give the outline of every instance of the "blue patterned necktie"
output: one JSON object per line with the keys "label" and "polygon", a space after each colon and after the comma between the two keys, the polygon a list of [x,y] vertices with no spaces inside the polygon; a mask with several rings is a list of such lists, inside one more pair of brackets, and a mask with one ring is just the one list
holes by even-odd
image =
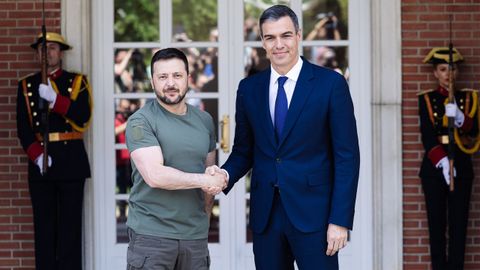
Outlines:
{"label": "blue patterned necktie", "polygon": [[284,125],[288,110],[288,104],[286,94],[284,87],[283,87],[285,82],[287,81],[288,77],[282,76],[277,79],[278,85],[278,90],[276,99],[275,103],[274,120],[275,130],[277,137],[277,139],[280,139]]}

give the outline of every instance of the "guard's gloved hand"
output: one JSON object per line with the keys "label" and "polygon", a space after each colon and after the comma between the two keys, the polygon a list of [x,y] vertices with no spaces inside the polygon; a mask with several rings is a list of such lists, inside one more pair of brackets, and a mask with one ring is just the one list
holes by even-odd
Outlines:
{"label": "guard's gloved hand", "polygon": [[48,79],[48,85],[42,84],[39,85],[39,89],[38,89],[40,97],[49,102],[49,107],[52,108],[53,108],[57,97],[57,93],[54,90],[51,84],[50,79]]}
{"label": "guard's gloved hand", "polygon": [[[437,168],[442,168],[442,172],[444,177],[445,183],[448,185],[450,185],[450,166],[449,161],[447,157],[443,157],[436,165]],[[453,167],[454,177],[456,177],[456,169],[454,168]]]}
{"label": "guard's gloved hand", "polygon": [[465,118],[464,113],[460,110],[456,104],[457,103],[447,103],[445,106],[445,115],[448,117],[454,117],[454,122],[456,127],[458,128],[462,126],[464,122]]}
{"label": "guard's gloved hand", "polygon": [[[43,173],[43,158],[44,154],[42,153],[35,161],[36,164],[39,168],[41,174],[43,175],[44,171]],[[48,167],[51,167],[52,163],[52,159],[49,155],[48,157]]]}

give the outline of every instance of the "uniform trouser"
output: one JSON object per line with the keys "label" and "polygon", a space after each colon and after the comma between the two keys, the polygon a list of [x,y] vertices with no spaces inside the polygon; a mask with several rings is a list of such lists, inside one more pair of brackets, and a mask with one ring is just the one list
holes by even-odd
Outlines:
{"label": "uniform trouser", "polygon": [[[431,261],[433,270],[441,270],[445,269],[454,270],[459,270],[463,269],[467,225],[470,199],[473,179],[455,178],[455,189],[451,193],[443,178],[433,178],[422,178],[422,185],[425,196],[427,211],[429,230]],[[446,252],[446,239],[445,234],[447,226],[448,221],[448,258]]]}
{"label": "uniform trouser", "polygon": [[35,244],[36,270],[82,270],[82,210],[85,179],[75,179],[77,180],[47,181],[29,181],[29,187],[34,216]]}
{"label": "uniform trouser", "polygon": [[208,248],[208,239],[186,240],[171,239],[155,236],[140,234],[135,233],[132,229],[128,228],[129,244],[127,254],[127,270],[208,270],[210,265],[210,260]]}

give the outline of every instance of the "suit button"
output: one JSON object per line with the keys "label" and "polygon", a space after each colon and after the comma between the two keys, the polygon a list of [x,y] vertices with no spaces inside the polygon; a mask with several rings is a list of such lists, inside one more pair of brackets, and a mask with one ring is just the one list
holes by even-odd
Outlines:
{"label": "suit button", "polygon": [[281,163],[282,159],[281,161],[281,158],[276,158],[276,162],[279,163]]}

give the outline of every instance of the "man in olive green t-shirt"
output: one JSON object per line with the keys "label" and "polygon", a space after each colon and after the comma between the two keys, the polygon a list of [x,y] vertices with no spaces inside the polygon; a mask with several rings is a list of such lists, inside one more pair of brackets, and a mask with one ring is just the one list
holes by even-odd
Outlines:
{"label": "man in olive green t-shirt", "polygon": [[126,131],[126,141],[128,149],[131,154],[133,173],[133,185],[129,200],[129,213],[127,223],[130,239],[127,256],[128,269],[173,269],[177,270],[198,269],[209,269],[208,240],[209,218],[213,201],[213,196],[223,190],[226,185],[224,174],[208,175],[204,173],[205,167],[215,164],[215,134],[213,121],[210,115],[186,103],[184,98],[188,87],[188,63],[185,54],[177,49],[167,48],[154,53],[151,64],[152,76],[151,84],[158,99],[149,102],[129,118]]}

